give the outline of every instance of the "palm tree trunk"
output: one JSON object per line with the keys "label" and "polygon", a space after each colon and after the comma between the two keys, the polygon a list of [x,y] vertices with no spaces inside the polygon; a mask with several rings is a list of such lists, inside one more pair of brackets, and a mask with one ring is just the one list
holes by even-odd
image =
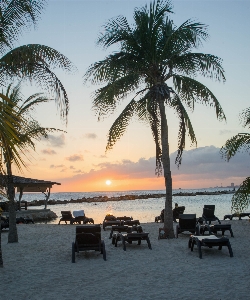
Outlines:
{"label": "palm tree trunk", "polygon": [[165,210],[164,221],[164,226],[165,232],[168,238],[173,238],[175,237],[173,228],[173,224],[172,201],[172,179],[170,167],[170,156],[169,152],[168,133],[168,128],[166,115],[164,101],[163,99],[159,101],[159,105],[161,118],[161,132],[162,154],[162,162],[163,166],[165,183],[166,191]]}
{"label": "palm tree trunk", "polygon": [[16,222],[16,214],[15,195],[15,189],[14,187],[12,174],[11,163],[8,162],[6,165],[7,167],[7,194],[9,202],[9,226],[8,243],[13,243],[18,242],[18,238]]}
{"label": "palm tree trunk", "polygon": [[0,230],[0,268],[3,267],[3,263],[2,254],[1,241],[1,227]]}

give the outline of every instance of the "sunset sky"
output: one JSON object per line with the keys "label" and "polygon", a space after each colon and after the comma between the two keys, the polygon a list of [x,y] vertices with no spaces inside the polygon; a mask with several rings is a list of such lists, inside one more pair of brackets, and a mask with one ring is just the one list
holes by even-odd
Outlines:
{"label": "sunset sky", "polygon": [[[92,103],[91,93],[99,86],[83,85],[83,76],[90,64],[102,59],[116,48],[104,50],[96,46],[96,40],[102,29],[102,25],[109,19],[122,14],[132,23],[134,7],[143,7],[148,1],[113,0],[109,1],[100,0],[56,1],[50,0],[36,29],[33,28],[24,34],[16,46],[31,43],[43,44],[54,48],[69,58],[78,70],[73,74],[66,74],[58,70],[54,70],[67,90],[70,102],[70,108],[67,127],[60,119],[59,113],[54,102],[37,107],[34,117],[45,127],[56,127],[66,132],[50,135],[49,139],[37,143],[36,152],[29,156],[28,169],[21,174],[16,172],[17,175],[60,182],[61,186],[53,187],[52,192],[62,192],[153,189],[164,189],[164,178],[155,176],[155,147],[150,128],[140,123],[135,119],[124,135],[111,151],[105,153],[108,130],[122,109],[122,104],[115,114],[99,122],[91,109]],[[223,84],[206,79],[199,79],[210,88],[217,97],[223,108],[228,122],[218,122],[214,109],[200,105],[196,105],[194,113],[189,112],[198,142],[197,148],[191,147],[188,140],[179,170],[174,164],[177,143],[178,121],[173,111],[167,111],[169,125],[170,147],[173,181],[173,188],[198,188],[220,186],[227,186],[232,183],[239,184],[249,173],[249,156],[245,153],[237,155],[228,163],[220,157],[220,149],[227,139],[239,132],[246,131],[239,125],[239,112],[249,106],[250,62],[249,58],[250,46],[249,30],[250,26],[250,1],[194,1],[187,0],[183,1],[173,1],[174,13],[171,17],[176,25],[180,25],[189,18],[196,20],[208,25],[210,39],[197,51],[212,54],[222,57],[227,81]],[[42,90],[34,86],[25,85],[22,92],[27,96]],[[110,180],[110,184],[105,183]]]}

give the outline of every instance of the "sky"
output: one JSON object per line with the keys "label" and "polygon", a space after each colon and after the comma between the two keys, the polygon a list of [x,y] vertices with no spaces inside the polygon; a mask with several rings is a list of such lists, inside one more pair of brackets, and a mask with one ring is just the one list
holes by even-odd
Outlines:
{"label": "sky", "polygon": [[[123,14],[132,25],[134,8],[144,6],[151,1],[114,0],[110,1],[81,0],[75,1],[49,0],[36,29],[32,28],[24,33],[16,45],[33,44],[41,44],[52,47],[69,58],[78,70],[74,73],[67,74],[58,69],[54,70],[66,89],[70,103],[67,127],[60,119],[60,115],[54,102],[37,107],[33,115],[42,126],[57,128],[64,131],[49,135],[49,139],[36,143],[36,151],[28,155],[27,169],[20,173],[16,171],[16,175],[59,182],[61,186],[54,186],[51,192],[72,192],[164,189],[164,178],[155,176],[155,147],[150,128],[134,120],[129,126],[125,134],[112,149],[105,153],[108,131],[129,99],[125,99],[115,113],[102,121],[98,120],[92,109],[93,91],[99,87],[83,82],[83,77],[88,67],[93,63],[103,59],[118,48],[104,50],[95,44],[103,25],[111,18]],[[213,54],[223,59],[223,64],[227,82],[221,83],[209,79],[199,78],[215,95],[225,112],[227,122],[217,121],[214,109],[198,104],[193,113],[189,112],[197,140],[197,147],[192,146],[187,138],[186,148],[183,154],[182,164],[179,168],[174,164],[177,146],[178,120],[172,110],[167,112],[169,131],[172,175],[173,179],[173,188],[200,188],[228,186],[232,183],[238,186],[249,173],[249,157],[247,153],[239,153],[227,163],[220,155],[220,149],[225,143],[227,139],[240,132],[245,132],[239,122],[239,113],[249,106],[250,62],[249,58],[250,48],[250,17],[250,1],[223,1],[219,0],[179,1],[172,1],[174,14],[170,15],[177,27],[188,19],[196,20],[207,25],[210,37],[198,51]],[[39,86],[26,84],[22,87],[24,95],[28,96],[37,92],[43,92]],[[108,179],[112,184],[105,184]]]}

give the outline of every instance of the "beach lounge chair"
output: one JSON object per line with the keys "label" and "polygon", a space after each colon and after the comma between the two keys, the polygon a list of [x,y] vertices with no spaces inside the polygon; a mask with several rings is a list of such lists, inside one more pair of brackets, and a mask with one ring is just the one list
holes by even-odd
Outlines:
{"label": "beach lounge chair", "polygon": [[197,233],[195,234],[199,235],[199,225],[197,224],[196,215],[197,214],[180,214],[179,217],[179,222],[176,226],[176,238],[178,238],[178,234],[187,231],[193,233]]}
{"label": "beach lounge chair", "polygon": [[75,263],[75,252],[79,253],[81,251],[87,251],[91,250],[98,251],[103,255],[103,258],[106,262],[106,255],[105,244],[103,240],[101,238],[101,226],[99,225],[85,225],[81,226],[76,226],[76,233],[75,242],[72,243],[72,263]]}
{"label": "beach lounge chair", "polygon": [[236,213],[232,214],[224,215],[224,220],[228,219],[232,220],[234,217],[238,217],[240,221],[241,219],[242,221],[242,217],[249,217],[250,219],[250,213]]}
{"label": "beach lounge chair", "polygon": [[120,239],[121,241],[120,234],[123,233],[128,233],[135,232],[139,233],[143,231],[141,226],[139,225],[135,225],[131,226],[125,225],[119,226],[113,225],[111,230],[109,238],[111,239],[112,237],[112,244],[116,246],[117,248],[117,243]]}
{"label": "beach lounge chair", "polygon": [[204,235],[204,234],[207,230],[208,231],[210,236],[212,233],[217,234],[218,231],[221,231],[223,236],[224,236],[225,231],[230,231],[231,237],[234,237],[233,232],[231,228],[231,224],[215,224],[211,225],[205,224],[206,225],[201,225],[200,229],[200,233]]}
{"label": "beach lounge chair", "polygon": [[173,221],[176,222],[177,222],[177,219],[179,219],[179,215],[184,213],[185,209],[185,206],[177,206],[179,207],[175,207],[173,210]]}
{"label": "beach lounge chair", "polygon": [[115,216],[111,215],[106,215],[103,222],[103,230],[107,229],[106,228],[106,227],[115,225],[122,226],[123,224],[123,220],[119,219],[118,220]]}
{"label": "beach lounge chair", "polygon": [[[125,250],[126,252],[126,243],[131,244],[132,244],[133,241],[137,241],[137,244],[140,245],[141,245],[141,241],[143,240],[147,241],[148,247],[151,251],[152,249],[151,244],[148,235],[150,234],[146,232],[137,233],[139,232],[130,232],[132,233],[120,234],[119,233],[119,237],[122,242],[124,252]],[[117,246],[117,243],[118,239],[117,237],[115,245]]]}
{"label": "beach lounge chair", "polygon": [[64,221],[67,225],[67,222],[71,222],[69,223],[72,224],[74,223],[74,219],[71,213],[71,211],[61,211],[61,213],[62,217],[60,219],[58,224],[60,224],[61,221]]}
{"label": "beach lounge chair", "polygon": [[230,257],[233,257],[233,253],[229,239],[224,237],[220,238],[216,237],[215,235],[203,236],[198,236],[192,235],[189,240],[188,245],[189,249],[190,247],[192,252],[195,244],[196,245],[197,245],[200,259],[202,258],[202,254],[201,247],[204,246],[211,248],[215,246],[216,246],[220,247],[217,249],[221,250],[223,246],[227,246],[229,251]]}
{"label": "beach lounge chair", "polygon": [[211,223],[211,221],[218,221],[220,225],[221,224],[220,220],[214,215],[215,209],[215,205],[204,205],[202,218],[205,220],[205,223],[209,222],[210,225]]}
{"label": "beach lounge chair", "polygon": [[4,229],[9,228],[9,219],[2,216],[0,218],[0,223],[1,221],[0,226],[1,224],[0,229],[0,230]]}

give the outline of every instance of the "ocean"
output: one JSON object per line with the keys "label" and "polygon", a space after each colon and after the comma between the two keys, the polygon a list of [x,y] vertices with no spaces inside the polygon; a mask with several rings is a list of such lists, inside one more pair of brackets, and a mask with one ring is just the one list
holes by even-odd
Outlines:
{"label": "ocean", "polygon": [[[87,192],[51,193],[50,200],[61,200],[80,199],[84,197],[89,198],[101,196],[114,197],[125,195],[163,194],[161,198],[154,198],[130,200],[84,203],[73,203],[50,205],[47,208],[56,213],[59,218],[61,215],[61,211],[68,210],[72,212],[75,210],[84,210],[86,216],[94,219],[95,223],[102,223],[106,214],[111,214],[115,216],[128,216],[138,220],[142,223],[154,222],[156,216],[160,215],[161,210],[164,208],[165,198],[164,196],[165,190],[139,190],[137,191]],[[223,219],[224,215],[231,213],[231,204],[232,194],[221,194],[219,195],[207,195],[185,196],[173,196],[173,207],[176,202],[180,206],[185,206],[185,213],[195,213],[197,217],[201,217],[203,210],[203,206],[206,204],[215,204],[215,214],[219,219]],[[232,188],[228,188],[222,187],[223,188],[191,189],[183,189],[173,190],[173,195],[180,192],[185,193],[225,191],[232,191]],[[29,202],[35,200],[42,200],[45,198],[43,194],[35,193],[25,193],[21,199]],[[31,209],[41,209],[45,206],[36,206]],[[48,222],[54,224],[58,223],[59,219]],[[18,192],[16,195],[16,200],[18,200],[19,194]]]}

